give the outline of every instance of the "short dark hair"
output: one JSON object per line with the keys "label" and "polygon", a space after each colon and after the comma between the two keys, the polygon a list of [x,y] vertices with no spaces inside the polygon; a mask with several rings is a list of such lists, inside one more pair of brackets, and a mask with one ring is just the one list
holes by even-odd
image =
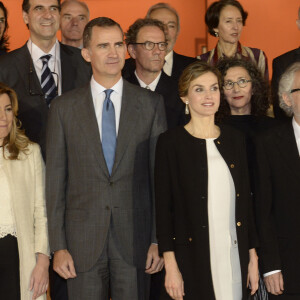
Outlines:
{"label": "short dark hair", "polygon": [[214,28],[217,28],[219,24],[219,20],[221,12],[226,6],[233,6],[237,8],[240,11],[242,18],[243,25],[245,25],[248,14],[243,8],[241,4],[238,1],[234,0],[218,0],[220,1],[213,2],[208,8],[205,15],[205,22],[208,28],[209,33],[213,36],[215,36],[215,33]]}
{"label": "short dark hair", "polygon": [[8,16],[8,12],[6,8],[2,2],[1,0],[0,3],[0,9],[2,9],[4,14],[5,22],[4,26],[5,26],[2,37],[1,36],[0,43],[0,49],[2,49],[6,51],[6,53],[9,49],[8,47],[9,45],[8,40],[9,38],[7,34],[8,24],[7,18]]}
{"label": "short dark hair", "polygon": [[164,34],[165,37],[165,25],[160,21],[155,19],[145,18],[143,19],[137,19],[129,28],[127,32],[126,34],[125,32],[125,37],[126,37],[125,41],[127,45],[131,44],[136,43],[137,37],[138,34],[141,28],[148,26],[153,26],[159,28]]}
{"label": "short dark hair", "polygon": [[[22,10],[27,13],[29,12],[30,6],[30,0],[23,0],[22,6]],[[61,8],[61,0],[57,0],[57,3],[60,11]]]}
{"label": "short dark hair", "polygon": [[[242,59],[234,58],[225,58],[218,61],[217,67],[221,73],[223,80],[226,75],[229,69],[235,67],[240,67],[246,70],[251,78],[252,88],[251,105],[251,115],[260,116],[265,116],[270,105],[269,100],[269,91],[267,83],[263,77],[261,72],[254,64],[251,60]],[[225,117],[229,116],[231,114],[229,105],[222,90],[221,91],[221,102],[223,102],[222,109],[218,111]]]}
{"label": "short dark hair", "polygon": [[88,47],[92,37],[92,31],[93,27],[112,27],[117,26],[120,30],[122,34],[123,37],[124,35],[123,30],[119,24],[113,20],[107,17],[100,17],[93,19],[86,24],[83,34],[83,47],[86,48]]}

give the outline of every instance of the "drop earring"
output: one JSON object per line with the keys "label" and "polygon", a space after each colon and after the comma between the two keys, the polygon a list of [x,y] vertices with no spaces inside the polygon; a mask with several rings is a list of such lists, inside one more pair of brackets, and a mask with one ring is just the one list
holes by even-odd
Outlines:
{"label": "drop earring", "polygon": [[184,103],[186,104],[185,109],[185,113],[187,116],[190,112],[189,111],[189,107],[188,106],[189,102],[187,101]]}
{"label": "drop earring", "polygon": [[218,32],[215,32],[215,37],[219,37],[219,36]]}

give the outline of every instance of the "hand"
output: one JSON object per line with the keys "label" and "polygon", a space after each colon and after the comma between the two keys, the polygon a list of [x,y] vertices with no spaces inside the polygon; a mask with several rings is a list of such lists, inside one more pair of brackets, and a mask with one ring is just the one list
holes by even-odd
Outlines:
{"label": "hand", "polygon": [[165,283],[165,287],[167,292],[170,296],[172,299],[179,300],[183,300],[184,292],[184,284],[182,276],[178,268],[179,267],[177,267],[166,270]]}
{"label": "hand", "polygon": [[249,259],[248,270],[247,283],[247,287],[249,287],[249,283],[250,283],[251,293],[251,295],[254,295],[258,289],[259,283],[259,277],[258,262],[258,258],[255,249],[250,249],[249,251],[250,261]]}
{"label": "hand", "polygon": [[69,250],[63,249],[65,250],[59,250],[54,252],[53,264],[53,268],[61,277],[65,279],[74,278],[77,276],[76,273],[73,260],[72,257],[68,251]]}
{"label": "hand", "polygon": [[49,279],[49,257],[46,255],[39,253],[37,259],[37,261],[36,265],[33,270],[31,275],[30,282],[29,290],[34,292],[33,293],[32,300],[36,299],[47,291]]}
{"label": "hand", "polygon": [[163,258],[159,256],[158,249],[158,245],[154,244],[151,244],[148,251],[147,256],[146,265],[145,267],[146,271],[144,271],[148,274],[153,274],[157,272],[161,271],[164,265],[164,260]]}
{"label": "hand", "polygon": [[277,272],[277,273],[267,276],[264,279],[265,284],[268,292],[274,295],[280,295],[283,293],[284,287],[283,277],[281,272]]}

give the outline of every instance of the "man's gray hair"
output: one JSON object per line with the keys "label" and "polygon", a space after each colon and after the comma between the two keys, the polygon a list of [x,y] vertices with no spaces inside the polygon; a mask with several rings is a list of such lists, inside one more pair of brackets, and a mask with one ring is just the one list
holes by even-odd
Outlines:
{"label": "man's gray hair", "polygon": [[146,17],[146,18],[150,18],[151,13],[158,9],[166,9],[170,11],[175,14],[177,21],[177,30],[179,33],[180,29],[180,19],[178,13],[175,8],[174,8],[167,3],[163,2],[162,2],[155,4],[150,7],[147,12]]}
{"label": "man's gray hair", "polygon": [[294,83],[295,75],[299,70],[300,72],[300,62],[295,62],[283,73],[280,79],[278,88],[279,104],[280,106],[288,116],[292,116],[293,114],[293,108],[285,103],[282,96],[285,94],[289,97],[291,97],[290,92]]}

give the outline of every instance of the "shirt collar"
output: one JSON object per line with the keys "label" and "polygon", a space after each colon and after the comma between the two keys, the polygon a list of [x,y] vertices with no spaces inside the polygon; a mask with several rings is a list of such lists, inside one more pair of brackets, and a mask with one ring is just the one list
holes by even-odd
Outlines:
{"label": "shirt collar", "polygon": [[[108,89],[102,86],[102,85],[97,82],[96,81],[92,75],[91,82],[91,89],[93,98],[95,98],[96,95],[98,95]],[[109,89],[111,89],[118,94],[122,95],[123,87],[123,78],[121,77],[119,81],[112,87]]]}
{"label": "shirt collar", "polygon": [[162,72],[161,71],[157,77],[156,77],[154,81],[153,81],[149,84],[144,83],[138,76],[135,70],[135,76],[136,76],[139,83],[142,88],[146,88],[148,86],[151,91],[155,91],[156,87],[161,76]]}
{"label": "shirt collar", "polygon": [[31,55],[33,62],[36,63],[41,57],[42,56],[49,54],[51,54],[51,57],[55,58],[55,60],[59,61],[60,59],[59,50],[60,52],[60,45],[57,39],[51,50],[47,53],[46,53],[42,50],[35,44],[29,39],[27,43],[27,46]]}
{"label": "shirt collar", "polygon": [[300,126],[296,121],[294,117],[293,116],[292,123],[292,124],[296,140],[296,141],[300,141]]}

